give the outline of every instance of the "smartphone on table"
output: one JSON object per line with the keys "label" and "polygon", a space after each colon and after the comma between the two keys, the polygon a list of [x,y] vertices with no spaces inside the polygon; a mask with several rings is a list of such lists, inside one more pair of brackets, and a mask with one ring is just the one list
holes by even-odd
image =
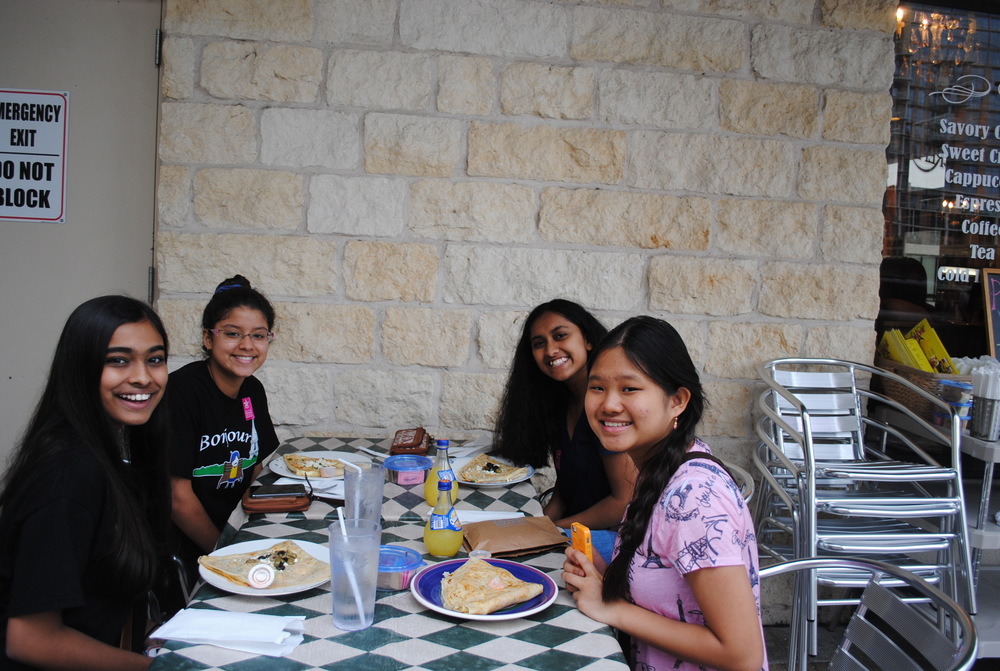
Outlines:
{"label": "smartphone on table", "polygon": [[305,496],[308,492],[303,484],[293,484],[273,485],[261,485],[250,490],[250,498],[256,499],[295,497]]}

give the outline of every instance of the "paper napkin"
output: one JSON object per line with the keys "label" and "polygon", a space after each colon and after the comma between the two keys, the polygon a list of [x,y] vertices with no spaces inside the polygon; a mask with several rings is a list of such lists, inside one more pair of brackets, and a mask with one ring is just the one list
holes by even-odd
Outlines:
{"label": "paper napkin", "polygon": [[181,641],[194,644],[206,644],[263,655],[275,657],[287,655],[303,640],[304,626],[304,616],[277,616],[188,608],[180,611],[152,634],[153,638]]}

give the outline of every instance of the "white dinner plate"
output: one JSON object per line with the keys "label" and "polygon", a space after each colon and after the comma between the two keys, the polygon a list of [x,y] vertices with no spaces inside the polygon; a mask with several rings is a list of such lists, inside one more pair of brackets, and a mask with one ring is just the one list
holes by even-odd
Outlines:
{"label": "white dinner plate", "polygon": [[450,610],[443,606],[441,596],[441,582],[446,572],[453,572],[466,562],[466,559],[447,560],[425,567],[413,577],[410,587],[412,593],[419,603],[430,609],[445,615],[463,619],[483,621],[497,621],[521,618],[540,612],[553,603],[558,595],[558,587],[552,579],[541,571],[530,566],[509,560],[492,558],[485,560],[493,565],[507,570],[520,580],[541,584],[544,590],[536,597],[493,613],[483,615],[463,613]]}
{"label": "white dinner plate", "polygon": [[[300,585],[277,588],[265,588],[261,589],[237,584],[199,564],[199,574],[205,582],[224,591],[240,595],[257,596],[278,596],[299,593],[322,585],[330,580],[329,575],[321,579]],[[288,539],[277,538],[275,539],[263,539],[238,543],[221,548],[212,552],[209,556],[223,556],[267,549]],[[291,540],[312,556],[325,564],[329,564],[329,549],[316,543],[305,541]]]}
{"label": "white dinner plate", "polygon": [[[463,457],[451,459],[452,469],[459,483],[471,486],[489,488],[502,487],[522,482],[528,480],[534,475],[535,471],[532,466],[526,464],[527,472],[525,476],[504,482],[493,482],[485,483],[468,481],[461,477],[460,472],[474,457]],[[508,460],[496,457],[490,457],[497,461],[508,464],[512,463]]]}
{"label": "white dinner plate", "polygon": [[[304,451],[299,453],[305,455],[312,457],[334,459],[355,463],[371,463],[372,460],[366,456],[354,453],[329,451]],[[282,455],[278,454],[268,462],[268,466],[272,472],[280,476],[303,480],[306,477],[294,473],[289,469]],[[336,478],[315,478],[310,476],[310,482],[325,480],[342,479],[343,475]]]}

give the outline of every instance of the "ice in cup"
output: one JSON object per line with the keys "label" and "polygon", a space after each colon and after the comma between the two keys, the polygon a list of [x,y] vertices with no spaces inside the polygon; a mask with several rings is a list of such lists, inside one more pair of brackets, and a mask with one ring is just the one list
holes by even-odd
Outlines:
{"label": "ice in cup", "polygon": [[344,476],[345,482],[345,517],[360,519],[380,520],[385,478],[385,469],[383,465],[372,463],[359,463],[345,468]]}
{"label": "ice in cup", "polygon": [[328,526],[331,576],[332,610],[333,625],[341,630],[352,631],[369,628],[374,623],[374,608],[378,575],[381,534],[381,525],[373,519],[344,518],[342,525],[339,519]]}

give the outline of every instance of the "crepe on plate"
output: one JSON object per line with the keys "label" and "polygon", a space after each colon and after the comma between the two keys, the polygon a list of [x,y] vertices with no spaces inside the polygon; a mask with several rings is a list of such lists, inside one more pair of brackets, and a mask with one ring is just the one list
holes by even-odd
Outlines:
{"label": "crepe on plate", "polygon": [[444,607],[453,611],[471,614],[485,615],[533,598],[543,593],[543,584],[522,581],[505,569],[491,564],[487,561],[479,558],[470,558],[455,571],[444,574],[441,583],[441,600]]}
{"label": "crepe on plate", "polygon": [[199,557],[198,562],[207,569],[224,577],[235,584],[249,587],[248,574],[253,567],[261,563],[269,564],[275,570],[275,577],[269,588],[284,588],[312,584],[330,576],[330,569],[328,564],[312,556],[293,541],[286,540],[265,549],[249,552],[218,556],[207,555]]}
{"label": "crepe on plate", "polygon": [[499,483],[522,479],[528,476],[528,468],[513,466],[487,454],[480,454],[472,459],[468,464],[461,469],[459,474],[462,480],[474,483]]}
{"label": "crepe on plate", "polygon": [[284,461],[289,470],[296,475],[314,477],[338,477],[343,476],[345,467],[341,460],[330,458],[311,456],[306,453],[283,454]]}

